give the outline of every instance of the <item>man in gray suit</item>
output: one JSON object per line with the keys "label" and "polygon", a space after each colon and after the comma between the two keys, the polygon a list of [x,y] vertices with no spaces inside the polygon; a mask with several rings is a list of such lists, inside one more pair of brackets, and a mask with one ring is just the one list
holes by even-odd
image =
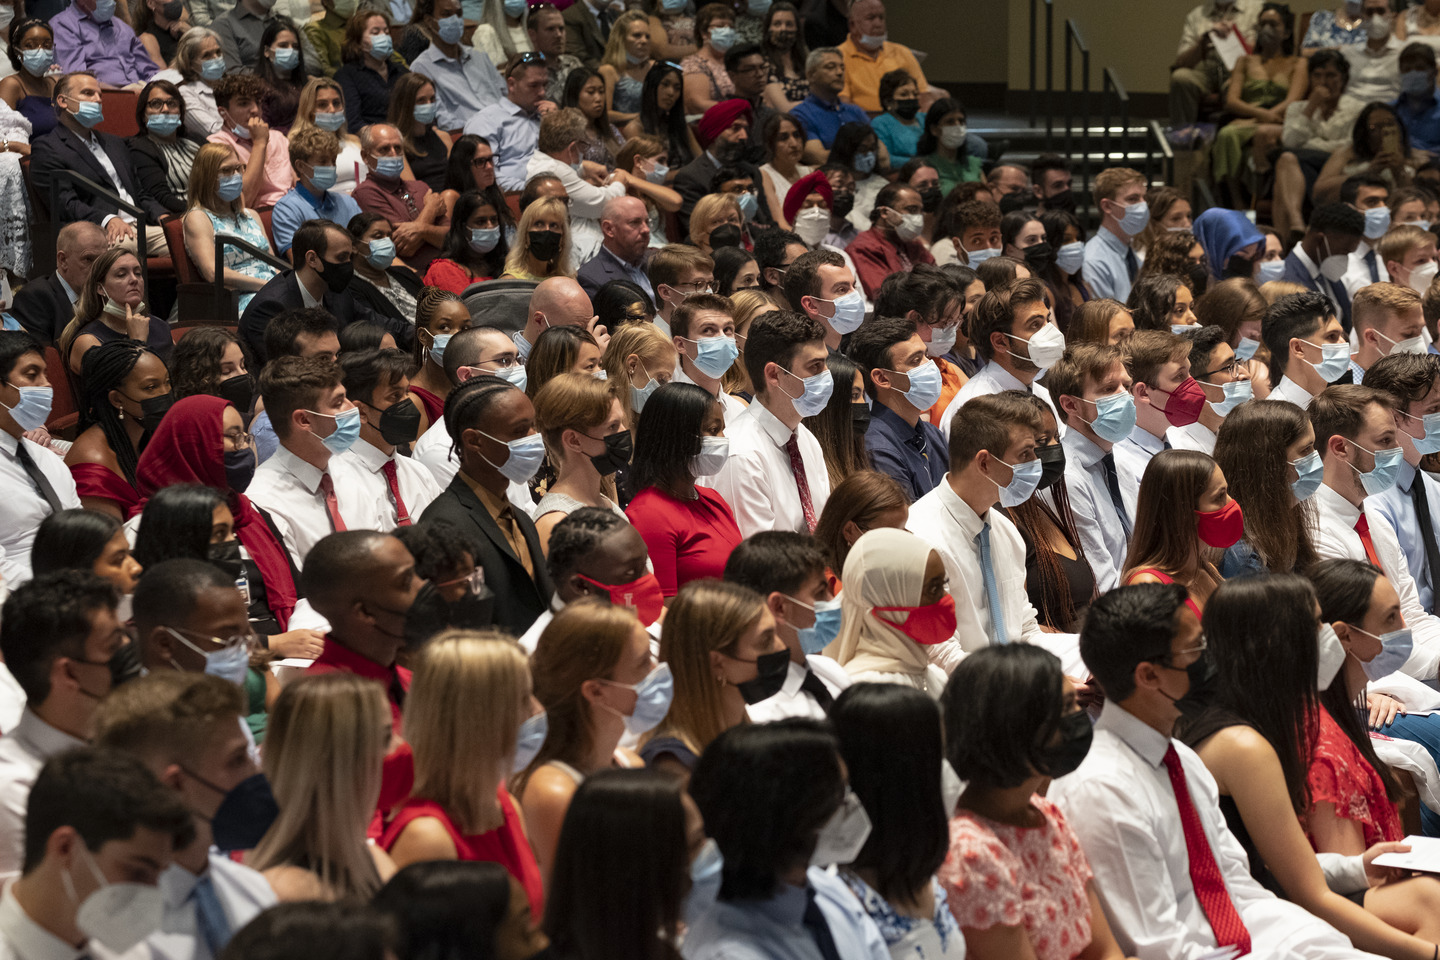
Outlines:
{"label": "man in gray suit", "polygon": [[654,300],[654,291],[645,270],[645,266],[651,233],[646,205],[636,197],[622,196],[611,199],[604,204],[599,222],[604,238],[598,253],[578,270],[577,279],[593,303],[601,286],[612,280],[626,280],[635,284]]}

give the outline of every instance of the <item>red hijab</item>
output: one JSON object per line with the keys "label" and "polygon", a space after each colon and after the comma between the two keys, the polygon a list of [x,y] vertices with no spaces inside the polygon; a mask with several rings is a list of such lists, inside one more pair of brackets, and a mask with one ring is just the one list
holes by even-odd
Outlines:
{"label": "red hijab", "polygon": [[287,553],[257,509],[244,495],[229,489],[223,462],[223,412],[230,402],[211,395],[195,395],[179,400],[168,410],[139,459],[136,473],[139,490],[147,500],[161,488],[177,484],[199,484],[225,492],[234,517],[236,535],[260,571],[271,611],[283,631],[298,600]]}

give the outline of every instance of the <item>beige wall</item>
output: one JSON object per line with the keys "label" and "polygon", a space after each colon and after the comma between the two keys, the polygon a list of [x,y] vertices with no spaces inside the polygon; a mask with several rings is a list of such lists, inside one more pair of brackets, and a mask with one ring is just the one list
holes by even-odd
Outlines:
{"label": "beige wall", "polygon": [[921,64],[928,78],[938,82],[967,83],[1006,83],[1007,22],[1025,24],[1026,20],[1015,21],[1013,10],[1025,8],[1010,1],[1011,10],[1007,11],[1005,3],[983,4],[975,0],[887,0],[887,29],[890,37],[928,55]]}

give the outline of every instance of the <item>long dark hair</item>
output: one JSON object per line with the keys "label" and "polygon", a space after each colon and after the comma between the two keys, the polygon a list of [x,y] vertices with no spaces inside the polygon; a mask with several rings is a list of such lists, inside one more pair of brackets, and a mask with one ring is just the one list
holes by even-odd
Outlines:
{"label": "long dark hair", "polygon": [[1134,531],[1123,567],[1122,577],[1139,568],[1154,567],[1178,579],[1204,572],[1218,583],[1221,579],[1217,570],[1202,554],[1195,509],[1213,474],[1215,463],[1212,458],[1198,451],[1174,449],[1157,453],[1147,466],[1136,508]]}
{"label": "long dark hair", "polygon": [[1285,450],[1300,439],[1310,422],[1304,411],[1284,400],[1263,400],[1242,404],[1228,416],[1220,429],[1213,457],[1225,475],[1230,495],[1239,503],[1244,515],[1245,538],[1272,573],[1303,571],[1318,559],[1311,535],[1314,509],[1311,501],[1297,502],[1292,492]]}
{"label": "long dark hair", "polygon": [[895,479],[886,474],[868,469],[854,472],[838,485],[833,487],[817,523],[814,535],[825,551],[830,570],[838,575],[843,569],[851,546],[845,535],[845,527],[852,521],[862,533],[872,529],[882,514],[891,510],[909,507],[909,499],[904,490]]}
{"label": "long dark hair", "polygon": [[611,769],[591,775],[578,787],[565,813],[547,893],[543,927],[557,956],[573,960],[679,960],[672,943],[678,933],[683,895],[689,876],[689,855],[680,780],[653,769]]}
{"label": "long dark hair", "polygon": [[[1030,272],[1043,281],[1050,290],[1058,328],[1063,331],[1067,329],[1074,306],[1070,299],[1068,279],[1053,257],[1043,269],[1037,267],[1025,258],[1020,257]],[[1020,210],[1007,213],[1001,219],[1001,231],[1002,247],[1014,245],[1016,238],[1028,223],[1037,222],[1045,227],[1044,221],[1036,213]],[[1058,245],[1050,241],[1047,230],[1046,242],[1050,244],[1053,252],[1058,250]]]}
{"label": "long dark hair", "polygon": [[639,114],[643,133],[658,137],[667,144],[667,151],[670,169],[678,169],[694,159],[689,143],[683,99],[683,90],[667,115],[661,116],[657,102],[658,88],[666,77],[674,75],[683,86],[683,78],[679,67],[667,61],[659,61],[647,73],[642,88]]}
{"label": "long dark hair", "polygon": [[[1077,308],[1070,296],[1070,288],[1083,286],[1083,266],[1072,275],[1066,275],[1055,262],[1041,274],[1051,287],[1055,297],[1054,307],[1057,326],[1063,331],[1068,331],[1070,320]],[[1072,226],[1077,230],[1079,240],[1083,242],[1086,238],[1083,227],[1076,215],[1066,210],[1047,210],[1039,213],[1038,217],[1046,233],[1046,240],[1056,253],[1066,242],[1064,238],[1067,229]]]}
{"label": "long dark hair", "polygon": [[134,558],[146,568],[165,560],[180,558],[207,560],[215,507],[227,503],[227,495],[214,489],[196,484],[178,484],[160,489],[147,502],[142,513],[133,551]]}
{"label": "long dark hair", "polygon": [[[496,247],[488,254],[478,254],[470,246],[468,220],[480,207],[488,205],[494,207],[494,202],[487,192],[483,193],[473,189],[462,194],[457,200],[451,215],[450,224],[440,256],[466,266],[482,268],[477,272],[496,278],[503,272],[509,248],[504,235],[504,220],[500,220],[500,236]],[[497,216],[506,206],[503,202],[496,208]]]}
{"label": "long dark hair", "polygon": [[1376,156],[1376,152],[1370,148],[1369,123],[1372,114],[1382,110],[1390,115],[1399,128],[1401,139],[1401,157],[1409,157],[1411,146],[1406,127],[1395,108],[1382,101],[1374,101],[1365,106],[1356,119],[1352,128],[1352,144],[1355,160],[1371,161]]}
{"label": "long dark hair", "polygon": [[871,818],[872,831],[850,869],[875,871],[876,891],[889,902],[912,903],[944,861],[949,847],[948,817],[942,801],[941,772],[944,749],[940,708],[928,694],[906,686],[884,683],[859,683],[848,688],[835,700],[829,716],[849,775],[849,784]]}
{"label": "long dark hair", "polygon": [[694,480],[691,461],[702,449],[701,431],[704,421],[716,399],[701,388],[692,384],[670,382],[658,388],[641,410],[636,427],[630,473],[631,489],[638,492],[652,486],[671,494]]}
{"label": "long dark hair", "polygon": [[[796,6],[786,0],[776,0],[770,7],[763,20],[760,43],[762,53],[773,66],[777,75],[783,78],[785,74],[785,58],[788,54],[791,67],[803,77],[805,73],[805,63],[809,53],[805,40],[804,30],[801,18]],[[788,12],[795,16],[797,28],[795,41],[787,52],[771,45],[770,40],[771,27],[775,15],[781,12]]]}
{"label": "long dark hair", "polygon": [[488,960],[495,956],[495,937],[507,918],[512,894],[510,876],[501,864],[485,861],[427,861],[412,864],[398,871],[374,896],[372,908],[390,919],[397,933],[394,955],[409,960],[428,958],[435,960]]}
{"label": "long dark hair", "polygon": [[851,398],[858,366],[842,353],[831,353],[827,359],[827,366],[833,381],[833,388],[830,400],[819,413],[803,419],[803,423],[818,439],[823,451],[832,489],[855,471],[870,469],[870,459],[864,443],[864,435],[854,428]]}
{"label": "long dark hair", "polygon": [[[460,194],[477,191],[472,164],[478,147],[482,145],[493,148],[487,138],[474,134],[464,134],[452,144],[446,168],[442,191],[453,190]],[[495,205],[501,219],[502,229],[515,227],[515,219],[496,180],[490,187],[479,191]]]}
{"label": "long dark hair", "polygon": [[[260,49],[259,62],[255,69],[256,74],[272,91],[283,86],[293,87],[293,98],[298,104],[298,91],[304,87],[310,77],[304,62],[303,51],[305,36],[297,25],[291,19],[281,16],[273,16],[267,21],[260,39]],[[302,54],[296,66],[291,71],[289,77],[282,76],[276,70],[272,61],[264,55],[265,48],[273,44],[280,33],[286,31],[291,32],[296,38],[297,50]]]}
{"label": "long dark hair", "polygon": [[[1362,622],[1370,611],[1375,583],[1384,573],[1367,562],[1348,559],[1326,559],[1308,568],[1307,575],[1320,601],[1322,622],[1329,623],[1341,622],[1353,625]],[[1347,690],[1342,669],[1326,690],[1320,693],[1320,702],[1359,750],[1384,783],[1387,798],[1396,803],[1401,797],[1400,785],[1390,770],[1375,754],[1367,728],[1368,711],[1363,690],[1356,698]]]}
{"label": "long dark hair", "polygon": [[109,393],[120,389],[141,358],[146,355],[156,356],[143,345],[133,340],[119,340],[97,346],[86,352],[82,359],[82,403],[84,418],[81,429],[93,424],[99,426],[126,480],[134,487],[139,454],[148,442],[150,430],[143,433],[137,446],[132,443],[122,422],[122,413],[110,402]]}
{"label": "long dark hair", "polygon": [[[927,112],[923,130],[917,144],[915,156],[926,156],[937,152],[939,144],[938,128],[940,120],[950,113],[959,112],[968,118],[964,106],[956,99],[947,97],[934,102]],[[956,152],[963,155],[964,145]]]}
{"label": "long dark hair", "polygon": [[90,571],[116,532],[122,529],[122,523],[110,515],[86,509],[73,508],[59,511],[45,518],[37,529],[31,551],[32,573],[37,577],[57,570],[70,569]]}
{"label": "long dark hair", "polygon": [[1005,789],[1018,786],[1031,777],[1048,773],[1041,755],[1044,747],[1055,735],[1064,716],[1064,673],[1057,657],[1037,645],[1015,643],[978,650],[957,665],[939,700],[944,718],[946,755],[957,774],[974,788]]}

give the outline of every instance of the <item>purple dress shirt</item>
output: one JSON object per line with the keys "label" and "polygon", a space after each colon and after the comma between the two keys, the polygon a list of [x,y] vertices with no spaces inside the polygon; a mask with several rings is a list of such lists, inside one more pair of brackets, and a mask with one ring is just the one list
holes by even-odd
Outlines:
{"label": "purple dress shirt", "polygon": [[149,80],[159,69],[136,36],[132,28],[116,16],[102,25],[73,3],[51,19],[50,24],[54,34],[54,45],[57,64],[62,72],[91,71],[102,85],[118,87]]}

